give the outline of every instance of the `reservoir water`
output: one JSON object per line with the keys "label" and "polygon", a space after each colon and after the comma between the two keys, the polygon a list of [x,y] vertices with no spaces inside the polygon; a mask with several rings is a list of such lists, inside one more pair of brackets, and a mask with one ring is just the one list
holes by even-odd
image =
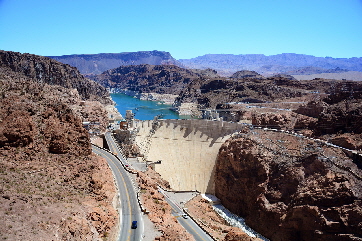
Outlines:
{"label": "reservoir water", "polygon": [[116,102],[116,107],[121,115],[125,118],[126,110],[131,110],[135,114],[135,118],[141,120],[152,120],[156,115],[161,115],[163,119],[187,119],[189,118],[184,116],[180,116],[175,112],[170,110],[171,105],[167,105],[160,102],[154,101],[147,101],[138,99],[127,95],[117,93],[115,94],[111,94],[111,98]]}

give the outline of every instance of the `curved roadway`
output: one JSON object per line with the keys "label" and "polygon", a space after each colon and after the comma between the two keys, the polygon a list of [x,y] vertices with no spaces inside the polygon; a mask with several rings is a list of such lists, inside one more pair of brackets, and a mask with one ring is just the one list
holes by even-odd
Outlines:
{"label": "curved roadway", "polygon": [[[182,213],[183,213],[182,209],[179,207],[168,198],[167,194],[164,193],[162,189],[159,189],[161,193],[163,193],[165,197],[167,202],[171,205],[172,209],[172,211],[176,217],[178,221],[187,231],[188,232],[193,235],[196,241],[212,241],[213,239],[194,222],[191,218],[185,219],[180,215],[176,215]],[[123,157],[122,153],[119,150],[112,137],[110,132],[105,133],[105,138],[109,147],[110,151],[115,155],[117,155],[122,164],[125,165],[127,164]],[[137,200],[133,201],[136,205],[137,201]],[[113,156],[112,154],[108,153],[108,154]],[[124,171],[123,167],[121,169]],[[137,219],[140,220],[142,219]],[[143,224],[142,227],[143,229]]]}
{"label": "curved roadway", "polygon": [[[105,158],[107,161],[114,175],[117,186],[119,190],[120,208],[120,219],[120,234],[117,241],[137,241],[142,240],[143,227],[144,228],[140,211],[138,204],[137,196],[132,182],[130,178],[121,163],[119,159],[112,154],[96,146],[92,146],[93,152]],[[138,221],[138,225],[137,229],[131,229],[131,225],[132,221]]]}

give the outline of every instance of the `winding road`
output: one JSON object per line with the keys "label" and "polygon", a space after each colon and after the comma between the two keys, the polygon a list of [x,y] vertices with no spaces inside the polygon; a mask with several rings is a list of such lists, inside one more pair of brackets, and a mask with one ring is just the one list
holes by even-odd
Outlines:
{"label": "winding road", "polygon": [[[121,196],[122,212],[122,218],[125,220],[122,223],[121,232],[121,236],[119,240],[141,240],[142,232],[144,228],[143,222],[141,226],[141,217],[140,210],[138,206],[138,203],[134,189],[128,175],[123,166],[127,164],[123,156],[113,139],[110,132],[105,133],[105,138],[109,147],[110,153],[99,148],[94,147],[93,151],[98,154],[101,149],[103,152],[103,157],[106,158],[113,172],[117,181],[117,184],[120,190],[120,195],[124,197],[123,199]],[[204,231],[190,218],[186,219],[182,217],[183,210],[175,204],[169,199],[167,195],[160,190],[165,196],[167,202],[171,205],[173,213],[178,221],[189,233],[193,235],[196,241],[212,241],[213,239]],[[133,220],[137,220],[140,232],[131,237],[131,239],[122,239],[123,235],[127,235],[126,234],[125,230],[130,230],[130,225]],[[127,185],[119,182],[118,180],[123,181],[127,181]],[[128,210],[132,210],[130,215],[127,215]],[[127,193],[124,189],[128,190],[127,198],[124,194]],[[116,177],[120,175],[122,177]],[[133,207],[128,207],[131,205]],[[115,155],[118,157],[117,159]]]}
{"label": "winding road", "polygon": [[[119,190],[120,212],[120,234],[117,241],[137,241],[142,240],[142,236],[144,228],[141,215],[140,208],[139,209],[135,188],[130,177],[128,175],[119,159],[114,155],[98,147],[93,145],[92,148],[94,153],[106,159],[114,175],[117,186]],[[138,227],[135,229],[131,229],[132,221],[138,221]]]}

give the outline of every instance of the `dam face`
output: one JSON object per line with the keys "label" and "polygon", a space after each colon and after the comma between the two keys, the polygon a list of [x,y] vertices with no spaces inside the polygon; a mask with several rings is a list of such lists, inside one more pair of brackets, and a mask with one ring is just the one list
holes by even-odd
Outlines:
{"label": "dam face", "polygon": [[224,142],[234,133],[242,129],[242,125],[235,123],[231,123],[219,121],[201,120],[159,120],[157,121],[143,121],[135,122],[134,126],[137,130],[137,134],[135,140],[146,160],[153,162],[161,161],[161,164],[154,164],[155,169],[164,179],[168,181],[173,189],[179,191],[183,191],[196,190],[202,193],[207,193],[214,194],[214,177],[216,161],[219,149]]}

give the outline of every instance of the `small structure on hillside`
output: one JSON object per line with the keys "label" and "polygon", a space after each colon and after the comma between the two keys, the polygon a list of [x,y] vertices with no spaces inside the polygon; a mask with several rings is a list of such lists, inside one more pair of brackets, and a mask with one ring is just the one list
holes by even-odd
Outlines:
{"label": "small structure on hillside", "polygon": [[134,112],[133,114],[132,110],[126,110],[126,118],[125,118],[128,124],[128,128],[132,128],[133,126],[134,116]]}
{"label": "small structure on hillside", "polygon": [[122,119],[119,124],[121,130],[127,130],[128,128],[128,122],[124,119]]}
{"label": "small structure on hillside", "polygon": [[213,120],[220,120],[220,117],[218,112],[216,111],[218,110],[214,110],[210,109],[211,110],[204,110],[202,115],[202,119]]}

